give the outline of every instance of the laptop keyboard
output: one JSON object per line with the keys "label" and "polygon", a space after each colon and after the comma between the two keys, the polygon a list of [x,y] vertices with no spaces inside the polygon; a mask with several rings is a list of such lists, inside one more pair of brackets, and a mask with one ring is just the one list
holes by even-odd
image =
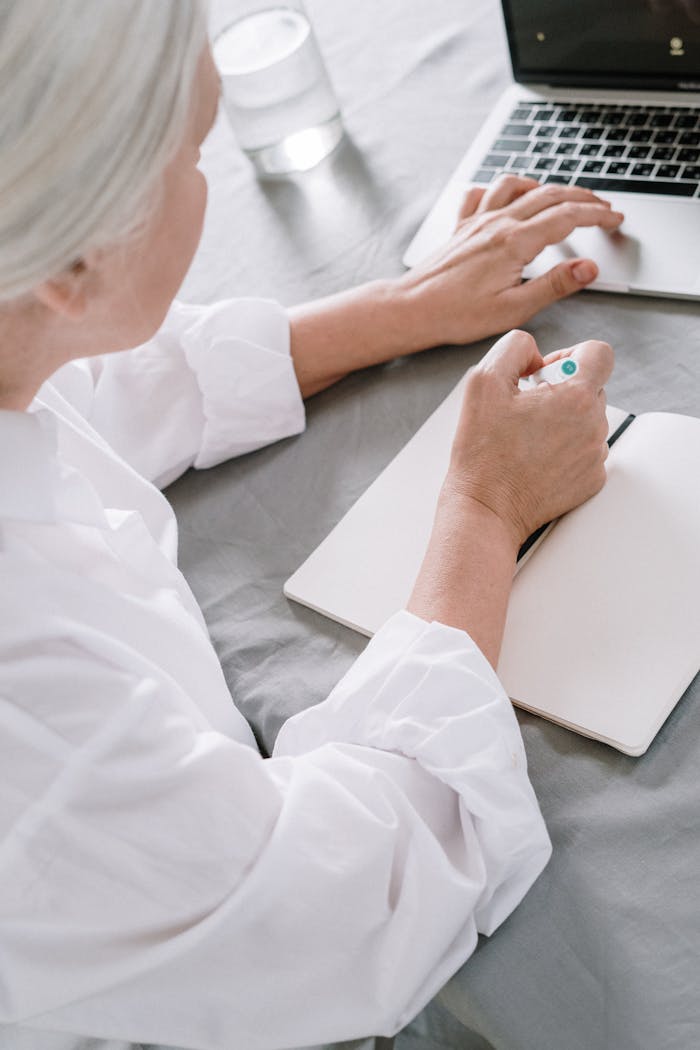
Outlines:
{"label": "laptop keyboard", "polygon": [[504,171],[534,178],[540,181],[581,186],[599,192],[633,192],[690,197],[700,196],[700,109],[639,105],[572,104],[568,102],[535,102],[527,100],[516,106],[474,176],[474,182],[485,184]]}

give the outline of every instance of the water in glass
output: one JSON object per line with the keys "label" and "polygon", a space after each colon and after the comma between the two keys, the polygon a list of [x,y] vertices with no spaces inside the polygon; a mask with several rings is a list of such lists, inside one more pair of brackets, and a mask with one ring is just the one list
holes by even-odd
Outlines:
{"label": "water in glass", "polygon": [[214,57],[222,77],[224,104],[239,143],[264,175],[309,169],[333,149],[343,134],[338,104],[308,19],[303,11],[287,7],[271,7],[243,17],[226,27],[214,43]]}

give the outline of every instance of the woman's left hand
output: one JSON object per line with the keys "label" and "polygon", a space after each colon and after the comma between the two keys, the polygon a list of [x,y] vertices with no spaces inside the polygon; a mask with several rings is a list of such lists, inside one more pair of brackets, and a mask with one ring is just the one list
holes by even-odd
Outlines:
{"label": "woman's left hand", "polygon": [[576,258],[562,262],[542,276],[523,282],[523,269],[547,246],[561,242],[578,227],[597,226],[606,231],[615,231],[625,217],[589,190],[552,183],[543,186],[530,179],[505,174],[486,189],[474,187],[466,194],[453,238],[424,262],[396,281],[411,305],[410,314],[414,334],[425,347],[447,343],[464,344],[520,326],[538,311],[591,283],[599,273],[593,260]]}
{"label": "woman's left hand", "polygon": [[587,189],[551,184],[542,186],[530,179],[504,175],[485,190],[475,187],[466,194],[456,231],[447,243],[424,263],[397,278],[380,280],[293,308],[290,312],[292,359],[304,398],[330,385],[349,372],[441,344],[465,344],[521,326],[539,310],[591,283],[598,273],[593,261],[575,258],[559,264],[543,276],[523,282],[523,270],[546,246],[562,241],[578,227],[595,226],[614,232],[624,217]]}

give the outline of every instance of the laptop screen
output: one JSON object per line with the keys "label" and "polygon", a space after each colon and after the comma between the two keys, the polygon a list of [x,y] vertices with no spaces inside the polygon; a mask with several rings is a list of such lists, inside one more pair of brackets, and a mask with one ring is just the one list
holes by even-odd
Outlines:
{"label": "laptop screen", "polygon": [[700,91],[700,0],[502,0],[515,78],[519,81],[585,86],[647,88]]}

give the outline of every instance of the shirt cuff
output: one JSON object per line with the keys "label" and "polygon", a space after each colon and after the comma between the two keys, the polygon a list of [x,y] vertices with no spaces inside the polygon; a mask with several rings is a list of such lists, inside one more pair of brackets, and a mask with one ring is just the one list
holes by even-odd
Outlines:
{"label": "shirt cuff", "polygon": [[281,728],[274,755],[303,753],[330,741],[345,741],[399,753],[419,762],[426,770],[452,788],[474,824],[482,849],[488,888],[475,912],[479,931],[488,934],[510,913],[546,864],[552,848],[528,775],[524,746],[513,708],[490,664],[466,632],[436,623],[428,623],[403,610],[386,622],[326,701],[293,717]]}
{"label": "shirt cuff", "polygon": [[202,395],[204,425],[200,449],[194,461],[194,467],[205,468],[303,431],[305,427],[305,412],[290,352],[290,332],[286,311],[274,301],[256,299],[223,300],[205,308],[174,303],[171,311],[189,367],[193,370]]}

